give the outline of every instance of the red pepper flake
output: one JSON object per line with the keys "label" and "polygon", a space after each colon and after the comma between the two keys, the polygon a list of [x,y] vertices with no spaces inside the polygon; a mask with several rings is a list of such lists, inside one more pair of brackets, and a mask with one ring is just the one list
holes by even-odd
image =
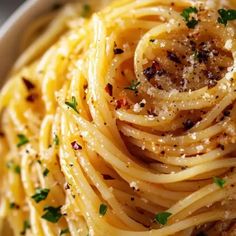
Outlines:
{"label": "red pepper flake", "polygon": [[167,52],[167,58],[172,61],[176,63],[181,64],[181,62],[179,58],[174,52],[168,51]]}
{"label": "red pepper flake", "polygon": [[65,191],[66,190],[69,190],[70,188],[69,184],[67,182],[64,186]]}
{"label": "red pepper flake", "polygon": [[26,97],[27,102],[28,101],[29,102],[34,102],[38,97],[38,95],[34,93],[30,94]]}
{"label": "red pepper flake", "polygon": [[215,80],[210,80],[208,83],[208,87],[209,89],[215,87],[217,85],[217,81]]}
{"label": "red pepper flake", "polygon": [[210,80],[217,80],[215,81],[220,80],[220,76],[216,74],[213,74],[211,71],[205,70],[203,72],[206,77]]}
{"label": "red pepper flake", "polygon": [[158,115],[156,113],[154,108],[149,108],[151,109],[147,110],[148,115],[153,117],[157,117]]}
{"label": "red pepper flake", "polygon": [[27,89],[28,91],[29,89],[29,91],[34,89],[35,87],[35,85],[30,81],[26,78],[24,77],[22,77],[22,80],[24,84]]}
{"label": "red pepper flake", "polygon": [[192,40],[190,40],[191,49],[192,51],[196,51],[197,44],[195,44],[197,43]]}
{"label": "red pepper flake", "polygon": [[109,83],[108,83],[105,88],[105,90],[111,97],[113,94],[113,86]]}
{"label": "red pepper flake", "polygon": [[186,131],[187,130],[188,130],[192,128],[195,124],[196,123],[189,119],[187,120],[184,122],[183,121],[183,125]]}
{"label": "red pepper flake", "polygon": [[113,50],[115,55],[117,54],[121,54],[124,53],[124,50],[120,48],[114,48],[114,50]]}
{"label": "red pepper flake", "polygon": [[102,174],[104,180],[113,180],[116,179],[111,176],[107,174]]}
{"label": "red pepper flake", "polygon": [[78,141],[75,141],[71,143],[73,149],[76,150],[81,150],[82,149],[82,145],[81,147],[77,142]]}
{"label": "red pepper flake", "polygon": [[224,116],[230,116],[231,112],[228,110],[226,110],[223,112]]}
{"label": "red pepper flake", "polygon": [[197,52],[196,55],[196,56],[199,61],[199,63],[207,63],[207,62],[209,58],[209,52],[205,50],[201,50]]}
{"label": "red pepper flake", "polygon": [[149,80],[153,78],[156,75],[161,76],[165,74],[166,73],[165,70],[161,69],[160,63],[154,60],[152,63],[152,66],[147,68],[143,71],[144,76]]}
{"label": "red pepper flake", "polygon": [[219,145],[217,147],[221,149],[223,152],[225,150],[225,146],[221,144],[217,144]]}
{"label": "red pepper flake", "polygon": [[116,105],[116,109],[119,109],[128,105],[128,103],[127,99],[123,98],[121,99],[119,99],[115,101]]}

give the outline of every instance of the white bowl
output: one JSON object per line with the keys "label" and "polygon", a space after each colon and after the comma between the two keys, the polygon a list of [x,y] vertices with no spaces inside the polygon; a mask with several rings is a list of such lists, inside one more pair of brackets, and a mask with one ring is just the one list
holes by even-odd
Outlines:
{"label": "white bowl", "polygon": [[19,41],[22,34],[27,26],[38,16],[47,10],[48,10],[56,3],[63,2],[63,0],[28,0],[21,6],[15,12],[0,29],[0,63],[1,61],[0,70],[0,85],[2,84],[6,76],[18,55],[18,51]]}

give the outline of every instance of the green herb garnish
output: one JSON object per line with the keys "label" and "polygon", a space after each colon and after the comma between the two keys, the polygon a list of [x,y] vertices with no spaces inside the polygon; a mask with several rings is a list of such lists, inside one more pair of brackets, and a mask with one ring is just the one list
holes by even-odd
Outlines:
{"label": "green herb garnish", "polygon": [[81,14],[81,16],[85,18],[89,16],[91,12],[91,6],[87,4],[84,4],[83,7]]}
{"label": "green herb garnish", "polygon": [[107,205],[103,204],[101,204],[99,208],[99,214],[103,216],[106,214],[108,208]]}
{"label": "green herb garnish", "polygon": [[23,235],[25,235],[28,228],[29,230],[31,227],[31,226],[28,220],[25,220],[23,224],[23,232],[22,230],[20,234]]}
{"label": "green herb garnish", "polygon": [[11,202],[9,206],[11,210],[12,209],[19,209],[21,207],[19,205],[14,202]]}
{"label": "green herb garnish", "polygon": [[35,200],[36,203],[40,203],[39,202],[46,199],[50,190],[48,189],[43,189],[37,188],[35,192],[35,193],[31,198]]}
{"label": "green herb garnish", "polygon": [[56,207],[48,206],[50,207],[46,207],[43,209],[45,213],[46,214],[42,215],[42,218],[52,223],[57,223],[60,219],[62,216],[60,209],[61,209],[61,206],[57,207]]}
{"label": "green herb garnish", "polygon": [[46,177],[48,175],[49,171],[47,168],[43,171],[43,176]]}
{"label": "green herb garnish", "polygon": [[155,216],[155,220],[159,223],[163,225],[165,225],[167,223],[168,219],[172,214],[173,213],[165,212],[161,212],[159,213]]}
{"label": "green herb garnish", "polygon": [[37,162],[41,165],[42,165],[42,161],[41,160],[37,160]]}
{"label": "green herb garnish", "polygon": [[66,234],[70,232],[68,228],[64,228],[66,229],[62,229],[60,233],[60,236],[64,234]]}
{"label": "green herb garnish", "polygon": [[185,9],[184,9],[182,13],[181,14],[181,15],[184,19],[186,22],[187,27],[192,29],[195,28],[195,27],[198,23],[199,21],[192,17],[189,16],[193,13],[198,13],[198,11],[196,7],[190,7]]}
{"label": "green herb garnish", "polygon": [[133,91],[136,93],[138,92],[138,86],[142,83],[140,82],[135,82],[134,79],[131,83],[131,85],[127,87],[125,87],[125,89]]}
{"label": "green herb garnish", "polygon": [[75,96],[72,96],[72,100],[73,101],[69,102],[68,101],[64,103],[71,108],[78,113],[79,113],[77,109],[77,106],[78,104],[76,100]]}
{"label": "green herb garnish", "polygon": [[53,141],[56,146],[60,145],[59,144],[59,138],[57,134],[55,134],[54,137]]}
{"label": "green herb garnish", "polygon": [[226,182],[224,179],[217,177],[213,177],[213,182],[221,188],[223,188],[223,187]]}
{"label": "green herb garnish", "polygon": [[18,148],[28,143],[29,141],[26,136],[22,134],[18,134],[17,136],[19,140],[17,144],[17,146]]}
{"label": "green herb garnish", "polygon": [[228,22],[229,21],[236,20],[236,10],[228,9],[230,10],[223,9],[219,9],[218,12],[220,16],[218,19],[218,21],[220,24],[224,24],[226,26]]}
{"label": "green herb garnish", "polygon": [[19,165],[15,165],[14,168],[14,172],[18,174],[22,173],[21,172],[20,166]]}
{"label": "green herb garnish", "polygon": [[21,172],[20,166],[15,164],[14,163],[13,161],[9,161],[8,163],[7,161],[7,168],[12,170],[13,171],[17,174],[20,174]]}

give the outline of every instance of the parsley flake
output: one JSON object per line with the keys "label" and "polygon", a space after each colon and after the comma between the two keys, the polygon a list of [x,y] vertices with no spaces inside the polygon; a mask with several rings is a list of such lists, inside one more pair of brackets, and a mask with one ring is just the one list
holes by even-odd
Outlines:
{"label": "parsley flake", "polygon": [[20,166],[15,164],[13,161],[11,161],[7,162],[7,165],[6,165],[8,169],[10,169],[16,173],[16,174],[20,174],[21,172]]}
{"label": "parsley flake", "polygon": [[63,229],[62,229],[60,233],[60,236],[64,234],[70,233],[69,229],[67,228]]}
{"label": "parsley flake", "polygon": [[102,217],[103,216],[106,214],[108,208],[107,205],[103,204],[101,204],[99,208],[99,213]]}
{"label": "parsley flake", "polygon": [[78,104],[76,100],[75,96],[72,96],[72,100],[73,101],[69,102],[68,101],[64,103],[71,108],[78,113],[79,113],[77,109],[77,106]]}
{"label": "parsley flake", "polygon": [[41,201],[46,199],[48,195],[50,190],[48,189],[43,189],[37,188],[34,195],[30,197],[35,200],[36,203],[42,202]]}
{"label": "parsley flake", "polygon": [[43,216],[42,214],[42,218],[52,223],[57,223],[60,219],[62,217],[61,210],[60,211],[61,207],[62,206],[56,207],[48,206],[50,207],[46,207],[43,209],[45,213],[44,214]]}
{"label": "parsley flake", "polygon": [[220,16],[218,19],[218,21],[220,24],[224,24],[226,26],[228,22],[229,21],[236,20],[236,10],[230,9],[229,10],[223,9],[219,9],[218,12]]}
{"label": "parsley flake", "polygon": [[125,89],[133,91],[136,93],[138,93],[138,88],[141,83],[142,82],[135,82],[134,79],[131,83],[131,85],[127,87],[125,87]]}
{"label": "parsley flake", "polygon": [[14,202],[11,202],[9,206],[11,210],[12,209],[17,209],[17,210],[21,207],[19,205]]}
{"label": "parsley flake", "polygon": [[89,16],[91,12],[91,6],[87,4],[84,4],[82,9],[81,16],[85,18]]}
{"label": "parsley flake", "polygon": [[223,188],[223,187],[226,182],[224,179],[217,177],[213,177],[213,182],[221,188]]}
{"label": "parsley flake", "polygon": [[172,214],[173,213],[165,212],[161,212],[159,213],[155,216],[155,220],[159,223],[163,225],[165,225],[167,223],[168,219]]}
{"label": "parsley flake", "polygon": [[192,29],[196,27],[195,26],[199,23],[199,21],[192,17],[191,16],[192,13],[196,13],[194,14],[198,13],[198,11],[196,7],[190,7],[185,9],[184,9],[182,13],[181,14],[181,15],[184,19],[186,22],[187,27]]}
{"label": "parsley flake", "polygon": [[19,140],[17,144],[17,146],[18,148],[28,143],[29,141],[26,136],[22,134],[18,134],[17,136]]}
{"label": "parsley flake", "polygon": [[23,224],[23,231],[20,232],[21,235],[25,235],[28,228],[29,230],[31,228],[31,226],[28,220],[25,220]]}
{"label": "parsley flake", "polygon": [[47,168],[43,171],[43,176],[46,177],[48,175],[49,171]]}
{"label": "parsley flake", "polygon": [[60,145],[59,144],[59,138],[57,134],[55,134],[54,137],[53,141],[56,146]]}

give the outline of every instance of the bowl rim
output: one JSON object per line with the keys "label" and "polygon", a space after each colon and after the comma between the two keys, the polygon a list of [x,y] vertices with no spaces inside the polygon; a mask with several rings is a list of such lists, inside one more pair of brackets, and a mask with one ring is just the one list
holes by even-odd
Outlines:
{"label": "bowl rim", "polygon": [[6,35],[7,33],[20,17],[21,18],[24,14],[37,0],[27,0],[21,4],[7,19],[0,28],[0,41],[2,37],[4,37],[5,33]]}
{"label": "bowl rim", "polygon": [[0,58],[1,62],[0,73],[0,88],[4,83],[9,74],[14,63],[19,55],[19,42],[21,38],[22,31],[30,24],[30,22],[42,14],[47,10],[55,3],[61,0],[27,0],[17,8],[0,28]]}

